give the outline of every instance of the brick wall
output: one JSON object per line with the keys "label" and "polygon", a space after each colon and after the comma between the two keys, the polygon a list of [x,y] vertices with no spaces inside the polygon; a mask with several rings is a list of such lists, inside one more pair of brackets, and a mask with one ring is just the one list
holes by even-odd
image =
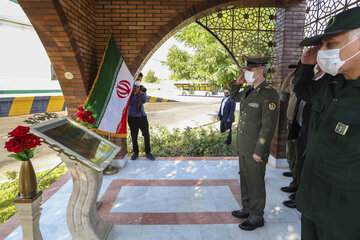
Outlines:
{"label": "brick wall", "polygon": [[[73,30],[68,21],[64,12],[63,8],[58,1],[45,0],[41,1],[33,1],[23,0],[18,2],[27,15],[34,27],[47,52],[51,62],[55,70],[61,86],[69,113],[73,115],[75,112],[77,107],[85,101],[87,94],[87,90],[89,86],[87,74],[84,69],[83,61],[76,41],[74,37]],[[69,80],[64,77],[66,71],[73,72],[74,78]]]}
{"label": "brick wall", "polygon": [[86,79],[88,83],[86,87],[87,89],[91,87],[92,83],[96,76],[97,71],[96,50],[96,30],[95,7],[95,0],[79,0],[75,1],[71,0],[61,0],[59,2],[62,7],[64,13],[71,29],[72,29],[74,40],[76,42],[84,69]]}
{"label": "brick wall", "polygon": [[[274,49],[274,62],[273,66],[275,70],[272,76],[273,78],[273,86],[279,93],[281,85],[290,71],[287,66],[298,61],[302,54],[302,47],[299,46],[300,41],[304,38],[305,10],[306,5],[304,1],[296,6],[286,8],[278,9],[276,22],[275,23],[275,41],[276,45]],[[287,128],[286,130],[287,121],[286,116],[287,102],[280,102],[280,114],[277,127],[271,148],[271,154],[276,158],[286,158],[286,150],[285,145],[287,134]]]}
{"label": "brick wall", "polygon": [[111,29],[121,52],[131,71],[134,74],[141,69],[153,52],[176,31],[189,23],[194,21],[196,17],[200,17],[200,13],[207,14],[212,11],[214,7],[220,8],[226,2],[232,2],[230,1],[221,0],[213,1],[196,0],[170,1],[159,0],[157,1],[96,1],[97,37],[97,44],[98,60],[100,59],[103,52]]}

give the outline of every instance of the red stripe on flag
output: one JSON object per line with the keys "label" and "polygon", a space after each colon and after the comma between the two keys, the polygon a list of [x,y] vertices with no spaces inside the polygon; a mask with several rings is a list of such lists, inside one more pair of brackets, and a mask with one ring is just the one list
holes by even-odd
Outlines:
{"label": "red stripe on flag", "polygon": [[[130,97],[129,97],[126,105],[124,109],[123,108],[122,118],[117,127],[116,133],[119,134],[127,134],[127,122],[128,108],[130,100],[132,94],[130,94]],[[132,93],[133,91],[133,85],[130,92]]]}

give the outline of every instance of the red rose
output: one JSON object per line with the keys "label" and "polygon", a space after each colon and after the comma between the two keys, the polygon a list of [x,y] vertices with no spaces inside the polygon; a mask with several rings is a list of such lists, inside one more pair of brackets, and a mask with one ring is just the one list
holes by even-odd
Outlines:
{"label": "red rose", "polygon": [[83,122],[88,122],[88,118],[84,116],[85,117],[80,117],[80,120]]}
{"label": "red rose", "polygon": [[94,113],[91,111],[87,111],[86,114],[88,116],[90,116]]}
{"label": "red rose", "polygon": [[5,143],[5,148],[7,148],[7,151],[10,152],[18,153],[24,150],[22,146],[24,141],[24,138],[22,137],[15,137],[6,142]]}
{"label": "red rose", "polygon": [[89,116],[89,118],[88,123],[93,124],[95,120],[95,118],[91,116]]}
{"label": "red rose", "polygon": [[78,111],[84,111],[84,109],[82,106],[78,108],[77,107]]}
{"label": "red rose", "polygon": [[17,127],[12,131],[8,133],[9,136],[14,137],[21,137],[27,135],[29,131],[29,127],[17,126],[19,127]]}
{"label": "red rose", "polygon": [[75,116],[77,118],[81,118],[86,116],[86,115],[84,111],[82,111],[78,112]]}
{"label": "red rose", "polygon": [[23,147],[25,149],[31,149],[39,145],[41,145],[40,140],[40,138],[34,135],[30,134],[29,134],[24,138]]}

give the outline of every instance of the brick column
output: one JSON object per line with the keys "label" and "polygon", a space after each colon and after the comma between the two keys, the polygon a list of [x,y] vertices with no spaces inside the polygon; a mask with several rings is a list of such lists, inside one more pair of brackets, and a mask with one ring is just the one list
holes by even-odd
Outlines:
{"label": "brick column", "polygon": [[[306,5],[305,1],[296,6],[285,8],[279,8],[277,12],[277,18],[275,22],[275,41],[276,45],[274,49],[274,62],[273,66],[275,70],[273,74],[273,86],[279,93],[282,84],[285,78],[290,71],[287,66],[292,63],[296,63],[300,58],[302,54],[302,47],[298,46],[300,42],[304,37],[305,11]],[[288,166],[286,162],[278,160],[286,159],[286,145],[287,129],[286,116],[287,102],[280,102],[280,109],[279,120],[272,143],[271,150],[271,155],[276,159],[270,159],[272,163],[278,167]]]}
{"label": "brick column", "polygon": [[[34,27],[47,53],[57,75],[63,93],[69,116],[74,117],[77,108],[84,103],[92,81],[89,80],[89,76],[94,76],[96,71],[95,48],[95,34],[91,34],[95,31],[95,20],[93,17],[94,5],[93,1],[77,1],[76,4],[68,0],[59,1],[55,0],[40,0],[36,1],[28,0],[19,0],[19,3]],[[63,74],[70,71],[73,75],[73,79],[67,79]]]}

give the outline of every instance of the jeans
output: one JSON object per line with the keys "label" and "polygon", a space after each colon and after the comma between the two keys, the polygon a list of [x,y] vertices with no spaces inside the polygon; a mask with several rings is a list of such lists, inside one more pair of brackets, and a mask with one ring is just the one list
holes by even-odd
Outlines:
{"label": "jeans", "polygon": [[128,122],[130,129],[134,153],[139,153],[138,140],[137,141],[139,130],[140,129],[144,138],[145,146],[145,153],[147,154],[151,153],[150,142],[149,130],[149,126],[148,121],[146,116],[144,117],[128,117]]}

